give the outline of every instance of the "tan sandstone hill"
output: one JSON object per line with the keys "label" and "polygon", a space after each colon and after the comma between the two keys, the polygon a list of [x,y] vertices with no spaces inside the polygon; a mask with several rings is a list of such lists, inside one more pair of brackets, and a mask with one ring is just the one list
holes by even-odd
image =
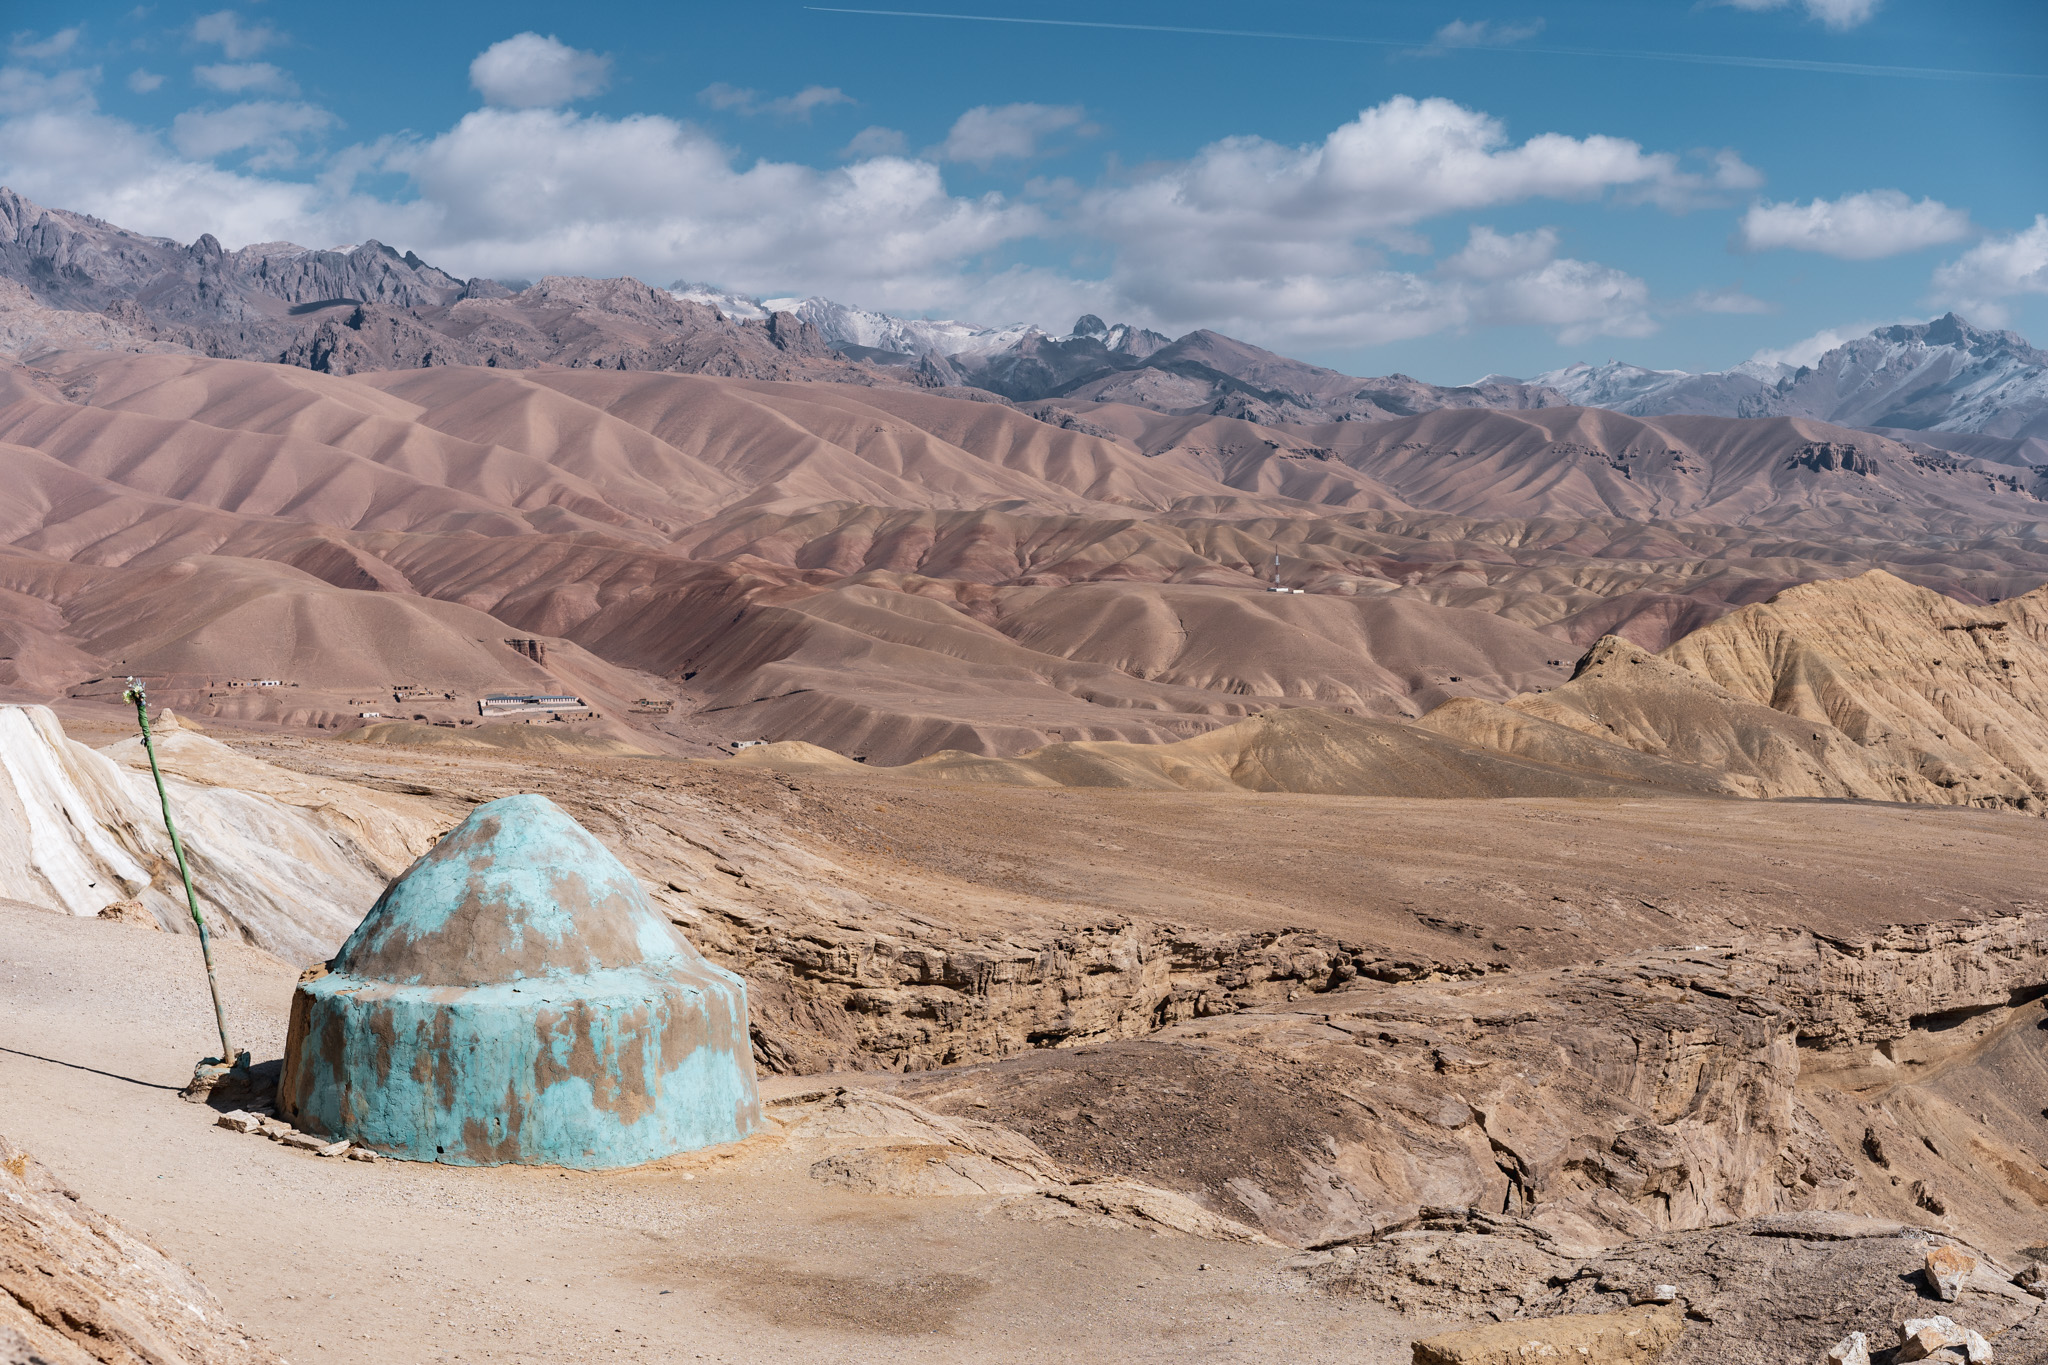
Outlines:
{"label": "tan sandstone hill", "polygon": [[[1970,607],[1875,570],[1855,578],[1800,585],[1693,632],[1656,657],[1613,637],[1598,643],[1566,686],[1509,702],[1511,709],[1651,754],[1724,771],[1758,796],[1840,796],[2041,810],[2048,797],[2048,591],[2037,591],[1994,606]],[[1504,734],[1500,746],[1521,754],[1522,745]]]}

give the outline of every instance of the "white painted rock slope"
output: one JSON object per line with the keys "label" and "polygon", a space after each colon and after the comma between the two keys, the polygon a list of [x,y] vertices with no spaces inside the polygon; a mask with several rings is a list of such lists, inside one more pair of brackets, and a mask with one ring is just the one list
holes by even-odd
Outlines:
{"label": "white painted rock slope", "polygon": [[[211,926],[294,962],[309,963],[330,955],[392,878],[429,846],[447,821],[424,801],[306,777],[245,756],[174,723],[158,734],[158,749],[201,903]],[[92,916],[121,901],[138,900],[159,925],[175,933],[193,930],[140,740],[128,740],[101,752],[67,738],[52,710],[32,707],[0,707],[0,896],[76,916]]]}

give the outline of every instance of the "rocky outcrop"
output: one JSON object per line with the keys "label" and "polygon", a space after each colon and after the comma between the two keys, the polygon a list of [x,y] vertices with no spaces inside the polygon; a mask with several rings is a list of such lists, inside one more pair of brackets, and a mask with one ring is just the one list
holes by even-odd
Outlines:
{"label": "rocky outcrop", "polygon": [[1800,585],[1756,606],[1741,609],[1672,645],[1661,657],[1748,700],[1840,732],[1870,754],[1908,799],[2038,810],[2048,793],[2048,593],[2038,590],[1993,606],[1969,606],[1875,570],[1855,578]]}
{"label": "rocky outcrop", "polygon": [[862,1193],[901,1197],[997,1197],[1008,1216],[1029,1220],[1105,1220],[1157,1234],[1193,1236],[1204,1240],[1272,1246],[1271,1241],[1254,1230],[1216,1214],[1175,1193],[1133,1181],[1099,1178],[1067,1171],[1029,1140],[997,1125],[971,1118],[948,1118],[897,1097],[870,1090],[831,1086],[783,1097],[769,1105],[776,1135],[808,1161],[811,1178]]}
{"label": "rocky outcrop", "polygon": [[[1258,1003],[1293,999],[1348,981],[1414,979],[1432,971],[1481,972],[1481,964],[1409,958],[1305,931],[1202,932],[1117,917],[1092,923],[1015,923],[1001,933],[971,936],[791,878],[783,861],[750,857],[733,849],[710,857],[708,885],[669,891],[674,920],[710,955],[748,978],[758,1060],[774,1071],[803,1073],[846,1067],[918,1071],[1093,1040],[1143,1037],[1180,1020],[1228,1014]],[[719,894],[716,881],[740,882],[751,895],[747,902]]]}
{"label": "rocky outcrop", "polygon": [[[1313,998],[1183,1022],[1139,1042],[1103,1043],[900,1082],[904,1091],[946,1112],[961,1104],[1026,1133],[1061,1160],[1184,1190],[1211,1207],[1294,1244],[1372,1243],[1443,1208],[1508,1219],[1560,1256],[1640,1238],[1798,1210],[1856,1209],[1925,1219],[1905,1181],[1971,1192],[1947,1206],[1944,1227],[2005,1244],[2026,1234],[1998,1213],[2000,1197],[2048,1207],[2048,1190],[2010,1139],[2035,1082],[2024,1072],[2006,1072],[2013,1093],[2001,1102],[1977,1079],[1964,1117],[1926,1087],[1948,1059],[2038,1024],[2048,981],[2048,915],[2032,912],[1973,923],[1895,930],[1850,944],[1794,935],[1636,956],[1580,968],[1379,986],[1357,983]],[[1876,1101],[1901,1168],[1880,1167],[1856,1142]]]}
{"label": "rocky outcrop", "polygon": [[[1444,1216],[1370,1244],[1308,1253],[1291,1263],[1291,1273],[1322,1292],[1369,1297],[1424,1314],[1478,1311],[1506,1319],[1498,1329],[1479,1329],[1480,1338],[1540,1340],[1589,1316],[1595,1322],[1630,1312],[1683,1314],[1684,1332],[1662,1358],[1662,1365],[1776,1365],[1788,1361],[1825,1362],[1830,1348],[1855,1331],[1881,1351],[1898,1343],[1902,1328],[1942,1313],[1993,1346],[1995,1360],[2034,1362],[2048,1318],[2040,1302],[2016,1288],[1988,1261],[1959,1288],[1957,1300],[1946,1308],[1925,1286],[1920,1271],[1928,1254],[1958,1254],[1950,1239],[1895,1222],[1836,1213],[1761,1217],[1723,1227],[1644,1238],[1589,1256],[1568,1256],[1512,1224]],[[1671,1308],[1649,1307],[1668,1293]]]}
{"label": "rocky outcrop", "polygon": [[1874,475],[1878,468],[1869,455],[1859,450],[1856,444],[1847,442],[1816,441],[1803,444],[1789,458],[1789,465],[1816,472],[1839,471],[1866,476]]}
{"label": "rocky outcrop", "polygon": [[0,1360],[9,1365],[283,1365],[279,1358],[244,1333],[205,1286],[191,1273],[117,1221],[89,1207],[28,1153],[0,1136]]}
{"label": "rocky outcrop", "polygon": [[471,350],[425,328],[408,315],[389,308],[359,304],[343,312],[323,318],[314,328],[296,335],[276,358],[282,363],[336,375],[386,369],[405,369],[480,362]]}
{"label": "rocky outcrop", "polygon": [[1682,1311],[1675,1308],[1646,1308],[1606,1314],[1574,1314],[1468,1329],[1417,1341],[1413,1349],[1413,1365],[1521,1365],[1532,1358],[1563,1358],[1589,1365],[1648,1365],[1663,1358],[1667,1349],[1678,1340],[1686,1327]]}

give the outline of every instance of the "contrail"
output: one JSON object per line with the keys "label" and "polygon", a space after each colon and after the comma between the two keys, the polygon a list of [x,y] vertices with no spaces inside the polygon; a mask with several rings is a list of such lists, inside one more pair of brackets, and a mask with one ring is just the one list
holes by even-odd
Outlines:
{"label": "contrail", "polygon": [[[1487,50],[1553,55],[1673,62],[1691,64],[1805,72],[1926,79],[2045,79],[2044,73],[1978,71],[1817,61],[1813,60],[1652,51],[1518,45]],[[989,15],[817,6],[803,7],[813,12],[1062,27],[1377,46],[1419,50],[1429,47],[1427,42],[1340,35]]]}

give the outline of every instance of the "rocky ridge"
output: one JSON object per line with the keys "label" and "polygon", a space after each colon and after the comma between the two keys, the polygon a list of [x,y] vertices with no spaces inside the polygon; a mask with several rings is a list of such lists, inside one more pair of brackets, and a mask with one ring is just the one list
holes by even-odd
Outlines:
{"label": "rocky ridge", "polygon": [[[1921,1223],[2010,1251],[2030,1240],[2031,1221],[2004,1200],[2038,1208],[2037,1110],[2026,1107],[2031,1075],[1980,1099],[1984,1114],[1960,1113],[1928,1088],[1944,1062],[2037,1027],[2048,986],[2048,918],[2035,909],[1968,924],[1911,927],[1839,944],[1807,935],[1763,936],[1724,946],[1636,954],[1588,967],[1383,985],[1356,982],[1315,996],[1179,1023],[1137,1042],[1109,1043],[907,1079],[902,1092],[946,1113],[973,1101],[976,1113],[1020,1129],[1062,1160],[1164,1184],[1293,1245],[1367,1244],[1416,1224],[1427,1208],[1463,1208],[1517,1219],[1541,1238],[1578,1255],[1641,1238],[1805,1209],[1851,1211]],[[1890,1136],[1881,1167],[1861,1141],[1867,1127]],[[1947,1189],[1938,1222],[1912,1187]]]}
{"label": "rocky ridge", "polygon": [[815,378],[867,384],[893,382],[830,349],[815,328],[786,312],[742,320],[629,279],[552,278],[516,289],[489,279],[461,279],[376,241],[324,251],[287,243],[258,243],[229,252],[209,234],[188,245],[138,234],[91,217],[43,207],[0,187],[0,343],[17,357],[78,348],[165,351],[283,363],[335,374],[464,364],[519,368],[538,365],[671,371],[773,379]]}
{"label": "rocky ridge", "polygon": [[1385,420],[1448,408],[1538,408],[1561,405],[1563,398],[1542,385],[1489,379],[1470,386],[1444,387],[1398,374],[1367,380],[1297,361],[1204,329],[1173,339],[1125,324],[1107,326],[1098,318],[1084,315],[1064,338],[1033,332],[1000,349],[981,349],[947,357],[953,381],[991,390],[1017,401],[1061,400],[1082,403],[1117,403],[1174,414],[1219,416],[1261,423],[1314,424]]}
{"label": "rocky ridge", "polygon": [[1025,401],[1071,396],[1267,421],[1370,420],[1446,406],[1541,406],[1559,401],[1553,392],[1514,382],[1446,389],[1399,376],[1362,381],[1200,330],[1176,341],[1140,328],[1084,316],[1064,338],[1023,327],[996,329],[886,317],[820,299],[759,301],[682,283],[664,291],[631,279],[546,278],[535,284],[459,278],[375,240],[321,251],[289,243],[257,243],[229,251],[209,234],[189,245],[138,234],[88,216],[41,206],[0,187],[0,350],[20,357],[76,348],[164,351],[277,362],[335,374],[454,365],[523,369],[543,365],[946,388]]}
{"label": "rocky ridge", "polygon": [[1649,370],[1619,362],[1571,366],[1525,381],[1495,374],[1461,386],[1434,385],[1399,374],[1359,379],[1201,329],[1178,338],[1085,315],[1062,337],[1025,326],[998,328],[887,316],[816,298],[759,300],[682,282],[663,291],[629,279],[548,278],[537,285],[459,278],[375,240],[326,250],[263,242],[228,251],[209,234],[187,246],[30,201],[0,187],[0,352],[24,357],[65,349],[166,350],[286,363],[336,373],[457,364],[526,368],[539,364],[966,389],[1024,402],[1120,403],[1172,414],[1218,416],[1279,425],[1390,420],[1448,408],[1532,409],[1581,404],[1636,415],[1794,416],[1912,437],[1955,455],[2030,464],[2048,435],[2048,361],[2016,334],[1977,328],[1952,313],[1925,324],[1887,327],[1828,351],[1811,366],[1754,363],[1714,374]]}

